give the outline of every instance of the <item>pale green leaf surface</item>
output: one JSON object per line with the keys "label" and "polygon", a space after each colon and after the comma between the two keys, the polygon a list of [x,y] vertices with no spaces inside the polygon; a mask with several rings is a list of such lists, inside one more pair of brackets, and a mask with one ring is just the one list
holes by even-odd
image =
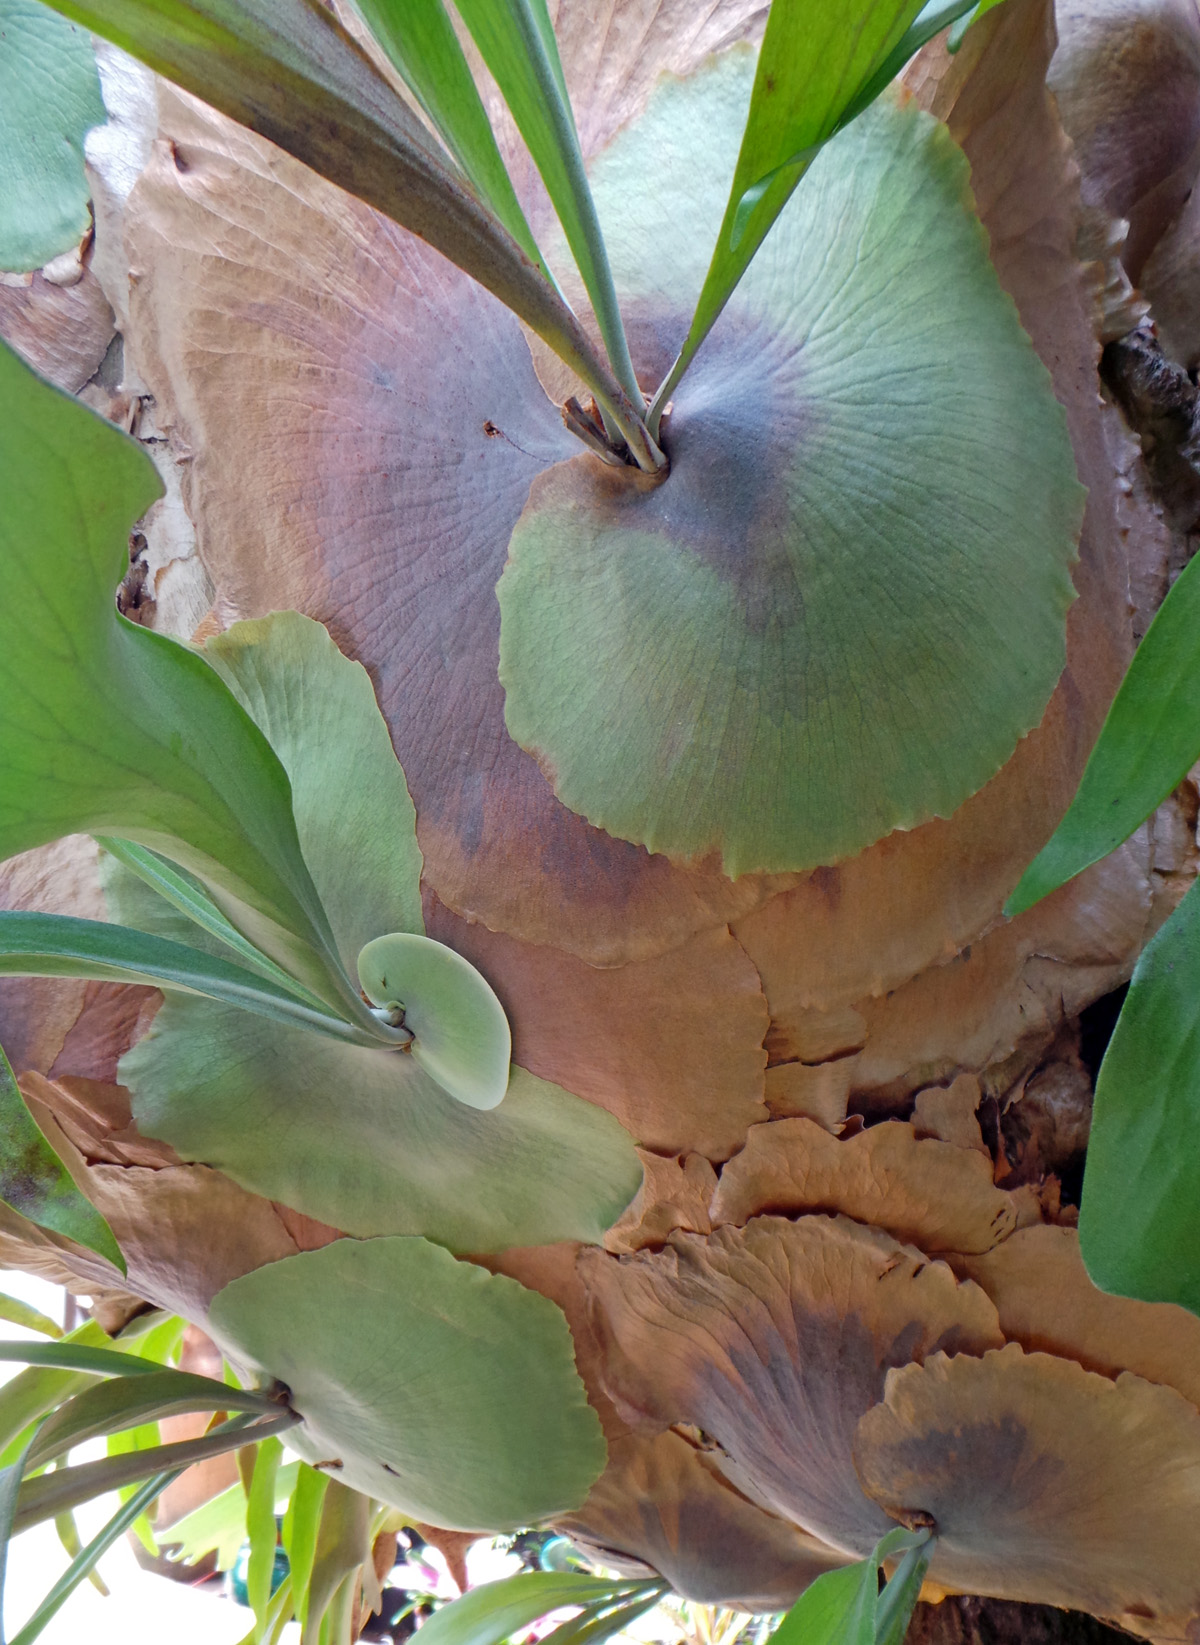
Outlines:
{"label": "pale green leaf surface", "polygon": [[351,977],[359,951],[367,942],[388,932],[424,933],[420,896],[421,855],[416,839],[416,813],[366,670],[342,654],[322,625],[294,611],[236,624],[207,642],[204,653],[266,737],[288,775],[301,850],[332,927],[343,964]]}
{"label": "pale green leaf surface", "polygon": [[0,1294],[0,1320],[31,1330],[54,1339],[62,1339],[63,1329],[58,1323],[23,1301],[6,1294]]}
{"label": "pale green leaf surface", "polygon": [[297,1618],[303,1626],[307,1615],[310,1584],[324,1499],[329,1482],[328,1476],[302,1462],[288,1465],[297,1470],[294,1484],[290,1492],[282,1529],[283,1544],[288,1557],[292,1581],[293,1604]]}
{"label": "pale green leaf surface", "polygon": [[0,270],[34,271],[79,243],[90,226],[89,187],[84,171],[83,141],[88,129],[106,120],[97,71],[88,35],[34,0],[0,0]]}
{"label": "pale green leaf surface", "polygon": [[[991,777],[1040,718],[1065,662],[1065,615],[1083,503],[1061,407],[989,261],[985,234],[969,206],[967,163],[944,129],[917,109],[883,100],[827,145],[773,230],[677,395],[666,433],[672,472],[657,488],[581,457],[535,479],[500,582],[501,666],[509,734],[537,757],[563,803],[609,833],[682,860],[718,853],[727,874],[800,870],[846,858],[892,830],[950,814]],[[720,184],[737,131],[729,123],[752,74],[753,54],[733,50],[686,81],[661,84],[643,120],[616,139],[593,167],[593,186],[630,318],[663,330],[685,302],[720,214]]]}
{"label": "pale green leaf surface", "polygon": [[363,1030],[306,1002],[298,993],[200,949],[123,926],[59,915],[19,911],[0,913],[0,974],[88,977],[92,979],[153,986],[208,997],[278,1021],[297,1024],[343,1041],[365,1037]]}
{"label": "pale green leaf surface", "polygon": [[301,1645],[342,1645],[349,1632],[337,1627],[338,1596],[370,1554],[370,1504],[368,1498],[335,1479],[331,1479],[323,1501],[314,1559],[309,1584]]}
{"label": "pale green leaf surface", "polygon": [[623,1599],[633,1599],[649,1585],[637,1579],[593,1577],[585,1574],[534,1571],[479,1585],[434,1613],[422,1627],[433,1628],[427,1645],[500,1645],[549,1613],[568,1606],[611,1605]]}
{"label": "pale green leaf surface", "polygon": [[227,1352],[285,1383],[305,1423],[286,1443],[312,1462],[341,1458],[336,1481],[434,1524],[463,1529],[509,1529],[579,1504],[604,1466],[605,1449],[598,1419],[586,1400],[565,1318],[554,1304],[510,1279],[456,1259],[426,1239],[392,1238],[364,1241],[346,1240],[270,1264],[225,1286],[211,1305],[210,1325]]}
{"label": "pale green leaf surface", "polygon": [[[710,264],[682,351],[656,398],[657,408],[665,405],[763,241],[820,149],[836,132],[845,113],[888,61],[922,8],[923,0],[772,0],[732,182]],[[820,246],[829,230],[813,243]]]}
{"label": "pale green leaf surface", "polygon": [[[642,1177],[632,1139],[609,1113],[515,1067],[504,1102],[491,1111],[473,1110],[445,1093],[406,1053],[347,1045],[204,1000],[177,995],[160,1009],[149,1033],[121,1060],[121,1077],[134,1094],[133,1110],[142,1133],[171,1142],[184,1157],[217,1166],[243,1185],[355,1235],[422,1234],[463,1252],[568,1239],[598,1241],[634,1195]],[[221,947],[141,882],[113,865],[104,885],[110,909],[125,924],[170,938],[194,933],[197,943]]]}
{"label": "pale green leaf surface", "polygon": [[357,9],[473,186],[530,259],[547,273],[511,183],[475,82],[442,0],[354,0]]}
{"label": "pale green leaf surface", "polygon": [[250,1544],[250,1553],[246,1575],[247,1595],[256,1620],[252,1638],[256,1644],[262,1638],[267,1625],[277,1539],[275,1512],[275,1482],[282,1455],[282,1444],[275,1438],[260,1443],[256,1453],[247,1506],[247,1528]]}
{"label": "pale green leaf surface", "polygon": [[328,925],[299,850],[286,775],[266,740],[207,663],[190,649],[118,616],[113,592],[128,565],[128,531],[162,490],[152,464],[141,448],[83,405],[37,378],[5,345],[0,348],[0,629],[0,762],[6,777],[0,796],[0,859],[73,832],[116,833],[159,851],[199,875],[238,928],[352,1016],[362,1009],[348,981],[336,967]]}
{"label": "pale green leaf surface", "polygon": [[0,1200],[40,1227],[47,1228],[95,1251],[124,1273],[125,1262],[107,1221],[77,1187],[29,1112],[4,1052],[0,1047]]}
{"label": "pale green leaf surface", "polygon": [[1200,1248],[1200,1129],[1197,1125],[1197,1094],[1200,1090],[1200,885],[1194,884],[1172,915],[1143,951],[1097,1078],[1080,1213],[1080,1247],[1090,1277],[1102,1290],[1149,1301],[1175,1302],[1200,1315],[1200,1269],[1194,1255]]}
{"label": "pale green leaf surface", "polygon": [[402,1009],[405,1028],[414,1035],[410,1055],[440,1087],[461,1102],[478,1109],[493,1109],[503,1098],[509,1082],[511,1035],[505,1012],[490,985],[471,963],[444,945],[422,936],[397,932],[371,941],[358,956],[358,971],[362,988],[375,1006]]}
{"label": "pale green leaf surface", "polygon": [[143,1134],[169,1142],[185,1159],[214,1165],[243,1186],[358,1236],[419,1232],[459,1251],[480,1251],[569,1239],[597,1241],[635,1193],[641,1176],[632,1140],[606,1112],[514,1066],[505,1100],[491,1111],[476,1110],[448,1095],[407,1054],[345,1045],[208,1002],[178,997],[161,1008],[149,1033],[121,1060],[120,1077],[133,1093],[134,1115]]}
{"label": "pale green leaf surface", "polygon": [[1194,558],[1176,580],[1138,647],[1107,716],[1076,793],[1053,836],[1025,872],[1005,907],[1006,914],[1017,915],[1120,845],[1173,790],[1200,756],[1200,558]]}

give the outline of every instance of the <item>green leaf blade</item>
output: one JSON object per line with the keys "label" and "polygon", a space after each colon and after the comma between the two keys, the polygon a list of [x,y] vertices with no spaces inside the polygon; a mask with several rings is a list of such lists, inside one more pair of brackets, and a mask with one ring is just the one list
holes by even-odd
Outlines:
{"label": "green leaf blade", "polygon": [[300,1461],[284,1518],[282,1533],[284,1547],[288,1557],[292,1583],[293,1604],[297,1618],[303,1627],[307,1616],[310,1587],[324,1500],[329,1483],[328,1476],[315,1470],[306,1463]]}
{"label": "green leaf blade", "polygon": [[119,925],[67,916],[18,911],[0,913],[0,975],[70,976],[152,986],[210,998],[277,1021],[299,1024],[338,1039],[371,1041],[359,1028],[307,1003],[302,995],[197,948]]}
{"label": "green leaf blade", "polygon": [[243,934],[352,1018],[366,1016],[334,953],[331,933],[296,838],[288,779],[265,739],[213,670],[192,650],[116,615],[112,593],[127,564],[127,534],[162,489],[145,451],[82,405],[36,377],[7,346],[0,346],[0,477],[5,499],[0,534],[0,759],[7,776],[0,798],[0,858],[75,832],[124,835],[195,872]]}
{"label": "green leaf blade", "polygon": [[1052,838],[1028,867],[1005,907],[1006,914],[1019,914],[1122,844],[1173,790],[1200,756],[1200,567],[1194,558],[1175,581],[1137,650],[1107,716],[1075,796]]}
{"label": "green leaf blade", "polygon": [[63,1328],[55,1321],[19,1299],[5,1294],[0,1296],[0,1320],[34,1331],[56,1340],[63,1337]]}
{"label": "green leaf blade", "polygon": [[109,1224],[77,1187],[29,1112],[7,1059],[0,1047],[0,1199],[35,1224],[72,1239],[106,1259],[123,1274],[126,1264]]}
{"label": "green leaf blade", "polygon": [[590,298],[617,381],[639,413],[643,402],[630,357],[604,241],[591,195],[555,39],[543,0],[454,0],[457,9],[503,95],[547,189]]}
{"label": "green leaf blade", "polygon": [[267,1627],[277,1540],[275,1513],[275,1484],[282,1457],[282,1447],[278,1439],[268,1439],[260,1444],[255,1457],[247,1508],[247,1528],[250,1544],[250,1553],[247,1572],[247,1595],[255,1617],[255,1627],[252,1634],[255,1645],[261,1640]]}
{"label": "green leaf blade", "polygon": [[582,1501],[604,1464],[605,1442],[577,1371],[567,1321],[556,1305],[512,1280],[459,1260],[424,1238],[338,1240],[320,1250],[282,1259],[230,1283],[213,1299],[211,1330],[232,1358],[284,1383],[305,1425],[288,1436],[288,1446],[313,1463],[341,1462],[335,1481],[422,1520],[458,1529],[515,1528]]}
{"label": "green leaf blade", "polygon": [[569,1606],[600,1606],[637,1601],[651,1590],[661,1594],[664,1585],[635,1579],[609,1579],[577,1573],[523,1572],[509,1578],[482,1584],[435,1612],[423,1626],[434,1629],[427,1645],[498,1645],[555,1610]]}
{"label": "green leaf blade", "polygon": [[319,0],[49,0],[52,8],[107,39],[417,234],[484,286],[542,337],[585,381],[618,422],[640,460],[655,466],[640,418],[641,400],[631,401],[612,376],[566,304],[501,223],[463,180],[422,124]]}
{"label": "green leaf blade", "polygon": [[84,171],[83,142],[88,129],[107,120],[91,45],[84,33],[34,0],[0,0],[0,270],[34,271],[77,245],[90,227],[89,188]]}
{"label": "green leaf blade", "polygon": [[[767,1645],[877,1645],[877,1625],[880,1619],[879,1571],[886,1558],[930,1545],[930,1533],[926,1530],[911,1532],[899,1526],[883,1536],[867,1559],[821,1575],[807,1588],[770,1637]],[[907,1602],[911,1586],[907,1570],[899,1595]],[[889,1626],[899,1609],[894,1599],[887,1619]]]}
{"label": "green leaf blade", "polygon": [[1173,914],[1143,951],[1097,1079],[1080,1214],[1080,1248],[1090,1277],[1101,1290],[1149,1301],[1174,1302],[1200,1315],[1200,1274],[1193,1256],[1200,1247],[1200,1150],[1196,1143],[1196,1094],[1200,1087],[1200,885],[1193,885]]}
{"label": "green leaf blade", "polygon": [[550,279],[519,203],[498,148],[483,103],[442,0],[355,0],[357,9],[472,184],[529,258]]}
{"label": "green leaf blade", "polygon": [[359,954],[358,969],[363,990],[377,1008],[402,1010],[406,1029],[412,1033],[411,1055],[439,1086],[457,1100],[477,1109],[489,1110],[501,1103],[509,1083],[511,1036],[507,1018],[492,988],[471,963],[444,945],[416,934],[394,933],[370,941]]}
{"label": "green leaf blade", "polygon": [[[731,189],[709,268],[681,354],[656,396],[650,431],[657,434],[657,414],[665,405],[775,221],[821,147],[838,130],[847,109],[890,59],[923,7],[920,0],[788,0],[772,0]],[[750,190],[756,195],[748,212],[741,207]]]}
{"label": "green leaf blade", "polygon": [[123,1504],[94,1538],[81,1550],[67,1571],[54,1585],[28,1621],[12,1641],[12,1645],[32,1645],[79,1584],[92,1574],[98,1561],[112,1544],[127,1531],[177,1475],[165,1472],[149,1480],[127,1502]]}

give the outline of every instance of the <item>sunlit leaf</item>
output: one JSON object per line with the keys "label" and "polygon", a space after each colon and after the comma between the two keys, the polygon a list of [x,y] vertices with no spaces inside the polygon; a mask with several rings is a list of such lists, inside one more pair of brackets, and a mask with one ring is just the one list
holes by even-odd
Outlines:
{"label": "sunlit leaf", "polygon": [[476,1109],[491,1109],[501,1102],[509,1083],[511,1036],[507,1018],[493,990],[475,967],[451,949],[424,936],[396,932],[368,943],[358,957],[358,974],[364,991],[375,1006],[403,1013],[404,1027],[414,1035],[410,1052],[416,1062],[450,1095]]}
{"label": "sunlit leaf", "polygon": [[288,1557],[292,1583],[292,1602],[297,1617],[303,1625],[307,1615],[310,1583],[324,1499],[329,1481],[328,1476],[300,1462],[284,1518],[282,1532],[283,1544]]}
{"label": "sunlit leaf", "polygon": [[99,1254],[124,1273],[125,1261],[106,1220],[77,1188],[66,1169],[41,1132],[25,1104],[10,1065],[0,1047],[0,1199],[30,1221],[76,1241]]}
{"label": "sunlit leaf", "polygon": [[28,1304],[15,1297],[0,1294],[0,1319],[58,1340],[63,1336],[63,1329],[59,1324]]}
{"label": "sunlit leaf", "polygon": [[257,1447],[247,1507],[247,1529],[250,1545],[250,1552],[246,1579],[248,1600],[256,1618],[252,1637],[256,1644],[262,1639],[268,1623],[268,1606],[271,1598],[277,1540],[275,1512],[275,1485],[283,1448],[278,1439],[268,1439]]}
{"label": "sunlit leaf", "polygon": [[1017,915],[1120,845],[1175,788],[1200,756],[1200,563],[1194,558],[1175,581],[1138,647],[1110,709],[1075,796],[1053,836],[1026,871],[1006,905],[1006,914]]}
{"label": "sunlit leaf", "polygon": [[231,1282],[215,1298],[210,1311],[212,1333],[233,1358],[283,1382],[305,1423],[286,1443],[312,1463],[333,1464],[337,1481],[429,1523],[461,1528],[514,1528],[581,1502],[604,1464],[604,1441],[578,1375],[567,1320],[553,1303],[507,1278],[456,1259],[424,1238],[345,1240],[275,1262]]}
{"label": "sunlit leaf", "polygon": [[339,1593],[371,1556],[369,1498],[331,1478],[324,1496],[307,1598],[307,1606],[300,1645],[318,1645],[318,1641],[339,1645],[343,1634],[332,1626],[322,1629],[330,1612],[335,1611]]}
{"label": "sunlit leaf", "polygon": [[79,243],[90,226],[89,187],[84,173],[83,140],[87,130],[107,119],[94,58],[88,36],[34,0],[0,0],[0,270],[35,270]]}

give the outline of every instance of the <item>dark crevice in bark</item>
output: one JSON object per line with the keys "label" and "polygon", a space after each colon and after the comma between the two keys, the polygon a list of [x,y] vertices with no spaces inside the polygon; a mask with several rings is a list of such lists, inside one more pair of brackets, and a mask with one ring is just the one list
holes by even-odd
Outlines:
{"label": "dark crevice in bark", "polygon": [[1132,1635],[1112,1627],[1087,1614],[1062,1610],[1051,1606],[954,1595],[937,1605],[918,1604],[905,1639],[905,1645],[1129,1645]]}
{"label": "dark crevice in bark", "polygon": [[1129,989],[1129,983],[1123,983],[1113,991],[1100,997],[1082,1011],[1079,1020],[1079,1054],[1094,1083]]}
{"label": "dark crevice in bark", "polygon": [[[1200,391],[1187,370],[1164,354],[1149,320],[1119,340],[1108,344],[1102,354],[1100,372],[1102,380],[1117,401],[1132,431],[1138,436],[1152,489],[1173,531],[1185,539],[1187,559],[1195,551],[1200,533]],[[1182,568],[1182,564],[1170,566],[1173,574]]]}

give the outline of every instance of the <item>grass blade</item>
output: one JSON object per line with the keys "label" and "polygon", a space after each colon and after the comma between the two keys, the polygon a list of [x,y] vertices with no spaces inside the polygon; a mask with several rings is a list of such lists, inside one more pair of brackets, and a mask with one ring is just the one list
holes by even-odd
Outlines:
{"label": "grass blade", "polygon": [[[124,1275],[125,1262],[107,1221],[80,1191],[29,1112],[4,1052],[0,1047],[0,1199],[36,1225],[70,1238],[108,1260]],[[30,1357],[25,1363],[57,1363]]]}

